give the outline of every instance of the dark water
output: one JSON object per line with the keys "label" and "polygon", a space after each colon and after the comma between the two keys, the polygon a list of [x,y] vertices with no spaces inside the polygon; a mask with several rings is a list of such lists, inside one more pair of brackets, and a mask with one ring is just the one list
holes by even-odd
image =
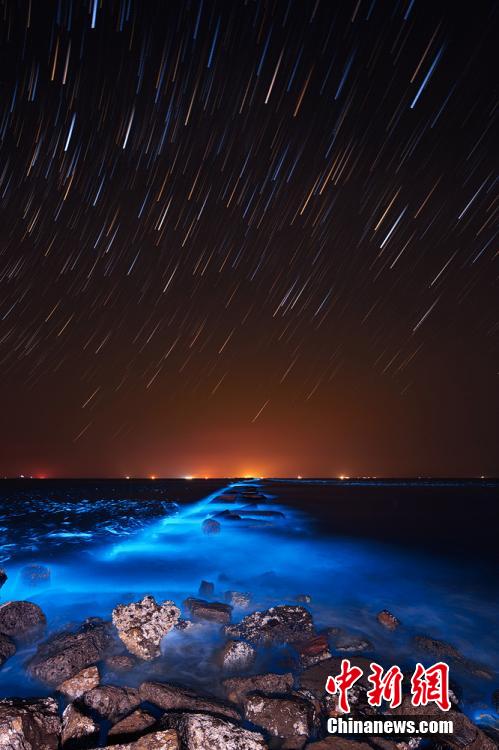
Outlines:
{"label": "dark water", "polygon": [[[271,500],[260,508],[279,510],[286,516],[269,524],[263,520],[249,523],[225,522],[219,535],[206,537],[201,531],[202,520],[229,506],[214,499],[228,481],[26,481],[0,483],[0,564],[10,576],[0,592],[0,602],[25,598],[37,602],[47,614],[49,633],[76,624],[90,616],[109,618],[116,603],[134,601],[149,593],[160,599],[174,599],[179,606],[186,596],[197,594],[200,580],[214,581],[220,599],[227,589],[250,591],[254,609],[293,601],[298,594],[307,593],[313,598],[310,608],[318,627],[339,626],[368,638],[373,645],[372,655],[389,667],[392,663],[411,670],[417,660],[430,664],[436,659],[414,651],[413,636],[423,634],[446,640],[459,649],[466,658],[482,664],[495,673],[495,679],[478,678],[461,665],[451,665],[451,678],[462,694],[463,708],[476,722],[497,723],[490,696],[499,685],[498,590],[497,568],[489,555],[491,528],[477,540],[476,519],[466,524],[465,506],[486,518],[488,528],[497,512],[497,485],[466,483],[415,483],[261,482],[260,488]],[[213,656],[221,641],[217,628],[200,624],[192,631],[167,635],[161,660],[143,665],[121,678],[105,674],[105,680],[136,684],[147,674],[159,679],[176,679],[218,690]],[[0,670],[0,696],[43,695],[46,689],[28,678],[22,666],[35,647],[24,648]],[[286,648],[262,652],[254,670],[289,667]],[[25,580],[21,569],[32,562],[49,567],[51,582],[35,585]],[[383,630],[374,618],[383,607],[395,612],[404,625],[394,633]],[[453,498],[460,509],[443,529]]]}

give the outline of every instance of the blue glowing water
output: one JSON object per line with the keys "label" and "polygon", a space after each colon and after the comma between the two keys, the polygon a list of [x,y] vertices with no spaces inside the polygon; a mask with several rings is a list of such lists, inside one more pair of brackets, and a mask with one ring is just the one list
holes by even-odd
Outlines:
{"label": "blue glowing water", "polygon": [[[14,495],[0,497],[0,564],[10,576],[0,592],[0,600],[29,599],[38,603],[47,615],[50,633],[96,615],[108,619],[114,606],[152,593],[158,600],[173,599],[179,606],[187,596],[197,595],[201,580],[213,581],[220,600],[227,589],[252,592],[252,610],[294,601],[297,595],[306,593],[312,597],[311,610],[318,628],[336,626],[367,637],[374,647],[367,655],[376,657],[386,665],[397,664],[410,671],[417,660],[430,664],[433,660],[415,651],[412,638],[421,633],[451,642],[463,655],[495,672],[496,680],[480,679],[458,665],[451,669],[451,678],[462,690],[464,710],[475,720],[496,721],[490,704],[499,670],[497,582],[492,568],[478,561],[447,559],[417,549],[319,532],[313,517],[302,508],[286,504],[284,491],[258,507],[283,512],[284,518],[223,522],[220,535],[203,535],[202,520],[233,506],[216,500],[223,485],[214,485],[210,494],[204,496],[202,483],[178,503],[174,503],[177,485],[165,482],[142,500],[137,486],[133,497],[124,498],[118,491],[106,497],[101,489],[90,492],[88,484],[70,488],[65,495],[50,493],[50,487],[37,493],[19,491]],[[145,675],[213,686],[216,672],[212,658],[221,638],[218,628],[205,625],[187,633],[171,633],[164,642],[164,658],[157,664],[144,664],[125,676],[109,675],[109,681],[137,684]],[[0,696],[45,695],[45,688],[27,678],[23,665],[35,648],[26,645],[0,669]],[[24,579],[21,570],[29,562],[50,567],[51,582],[35,586]],[[286,649],[278,649],[261,654],[255,669],[286,667]],[[384,607],[396,613],[404,626],[394,633],[386,631],[376,622],[375,614]]]}

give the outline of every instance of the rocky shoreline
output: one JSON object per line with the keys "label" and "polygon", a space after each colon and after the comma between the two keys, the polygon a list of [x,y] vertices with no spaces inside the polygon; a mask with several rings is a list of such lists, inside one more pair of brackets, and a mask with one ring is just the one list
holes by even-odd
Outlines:
{"label": "rocky shoreline", "polygon": [[[180,603],[168,600],[158,603],[151,595],[115,606],[108,619],[88,618],[78,626],[46,637],[47,620],[42,609],[31,601],[10,601],[0,605],[0,680],[2,666],[26,643],[36,644],[36,651],[25,665],[28,675],[51,690],[50,698],[7,698],[0,701],[0,749],[5,750],[91,750],[104,747],[116,750],[408,750],[419,747],[458,750],[492,750],[497,747],[497,737],[485,733],[460,710],[459,691],[452,691],[452,709],[444,713],[434,706],[414,708],[406,695],[402,705],[391,714],[439,717],[454,720],[454,734],[423,743],[419,738],[397,741],[374,736],[360,741],[327,734],[327,718],[342,715],[337,696],[325,692],[327,676],[339,674],[342,658],[348,656],[352,664],[364,669],[364,676],[350,692],[351,714],[356,719],[390,713],[387,708],[371,708],[366,698],[371,658],[383,664],[383,654],[373,654],[369,640],[333,626],[317,630],[309,606],[310,596],[297,593],[295,604],[277,603],[266,610],[252,611],[250,592],[229,590],[216,600],[214,583],[201,581],[198,594]],[[195,634],[200,627],[216,628],[222,636],[222,644],[214,656],[218,680],[210,694],[168,680],[168,668],[160,657],[175,633],[180,633],[196,647]],[[265,500],[262,494],[246,486],[218,496],[217,502],[226,502],[231,508],[201,522],[205,534],[219,534],[221,523],[271,521],[273,511],[256,511],[257,504]],[[480,679],[491,680],[487,669],[466,659],[451,645],[422,634],[414,640],[415,651],[458,664]],[[286,661],[282,671],[253,674],[260,652],[273,647],[285,648]],[[405,626],[394,614],[384,609],[377,614],[377,626],[388,634]],[[139,664],[151,665],[151,678],[127,687],[125,676]],[[0,571],[0,588],[9,572]],[[35,568],[32,575],[43,576],[44,572]]]}

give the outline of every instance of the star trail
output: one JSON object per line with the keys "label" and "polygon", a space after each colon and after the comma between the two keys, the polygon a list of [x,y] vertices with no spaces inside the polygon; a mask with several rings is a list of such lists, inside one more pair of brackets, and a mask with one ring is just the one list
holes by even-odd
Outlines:
{"label": "star trail", "polygon": [[489,475],[498,472],[498,359],[499,307],[497,303],[497,102],[494,75],[497,4],[479,1],[470,7],[413,0],[308,1],[0,0],[0,362],[2,423],[0,473],[7,475],[340,475]]}

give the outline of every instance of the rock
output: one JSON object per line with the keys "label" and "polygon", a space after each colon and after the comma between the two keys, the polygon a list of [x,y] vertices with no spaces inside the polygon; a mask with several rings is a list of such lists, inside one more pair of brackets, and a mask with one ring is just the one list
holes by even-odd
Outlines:
{"label": "rock", "polygon": [[234,591],[225,591],[225,601],[235,608],[243,609],[247,609],[251,602],[251,596],[249,593]]}
{"label": "rock", "polygon": [[156,658],[160,655],[160,642],[165,635],[170,632],[180,617],[180,611],[173,601],[166,601],[158,605],[152,596],[146,596],[139,602],[126,605],[119,605],[113,610],[112,617],[113,623],[117,629],[120,638],[130,652],[141,659],[148,660]]}
{"label": "rock", "polygon": [[5,570],[0,568],[0,590],[8,578],[7,574],[6,574]]}
{"label": "rock", "polygon": [[347,653],[358,653],[364,651],[372,650],[373,647],[369,640],[360,636],[347,633],[339,629],[338,628],[336,633],[332,633],[332,638],[334,650]]}
{"label": "rock", "polygon": [[104,718],[112,722],[118,721],[138,707],[141,701],[138,690],[133,688],[112,686],[113,685],[105,685],[91,689],[82,696],[81,701],[86,707],[96,712]]}
{"label": "rock", "polygon": [[56,701],[52,698],[43,698],[39,699],[10,699],[0,700],[0,749],[5,750],[58,750],[61,731],[61,722]]}
{"label": "rock", "polygon": [[414,639],[415,645],[421,650],[436,655],[441,659],[448,658],[452,658],[462,662],[463,658],[457,649],[451,645],[445,642],[425,636],[416,636]]}
{"label": "rock", "polygon": [[110,645],[111,641],[107,625],[100,623],[84,623],[76,633],[64,632],[54,636],[47,641],[39,645],[36,653],[27,664],[28,673],[33,677],[54,687],[73,677],[86,668],[94,665],[102,659]]}
{"label": "rock", "polygon": [[387,629],[392,631],[396,629],[400,624],[398,618],[389,611],[385,609],[379,612],[376,617],[377,621],[383,626]]}
{"label": "rock", "polygon": [[236,708],[213,697],[201,695],[188,688],[166,683],[148,681],[141,684],[139,690],[141,701],[146,701],[165,710],[203,712],[215,714],[237,721],[240,719],[240,713]]}
{"label": "rock", "polygon": [[202,600],[193,598],[189,598],[184,601],[183,605],[191,614],[195,619],[212,621],[224,624],[230,623],[231,619],[232,607],[227,604],[219,602],[209,602]]}
{"label": "rock", "polygon": [[175,625],[175,629],[179,631],[184,631],[189,629],[193,627],[195,625],[194,624],[191,620],[183,618],[179,618],[179,619]]}
{"label": "rock", "polygon": [[215,588],[214,583],[203,580],[200,585],[199,590],[199,596],[206,598],[212,598],[215,593]]}
{"label": "rock", "polygon": [[39,606],[29,601],[10,601],[0,605],[0,634],[9,636],[16,641],[24,641],[37,634],[46,624],[46,618],[43,612]]}
{"label": "rock", "polygon": [[219,534],[221,530],[221,524],[217,521],[213,519],[205,519],[202,524],[202,529],[203,533],[208,535]]}
{"label": "rock", "polygon": [[238,704],[242,704],[246,695],[253,692],[258,692],[262,694],[285,694],[292,690],[294,682],[293,674],[289,673],[279,674],[270,673],[245,677],[240,677],[227,679],[222,682],[227,698],[231,701]]}
{"label": "rock", "polygon": [[300,603],[310,604],[312,600],[311,596],[307,594],[300,594],[296,596],[295,600]]}
{"label": "rock", "polygon": [[99,670],[95,665],[82,670],[74,676],[63,682],[58,686],[57,690],[73,700],[80,697],[86,692],[98,686],[100,681]]}
{"label": "rock", "polygon": [[274,607],[262,612],[255,612],[245,617],[239,624],[226,627],[225,632],[229,637],[242,638],[254,644],[267,643],[292,643],[296,641],[303,640],[306,635],[313,632],[313,622],[310,614],[304,607],[283,605]]}
{"label": "rock", "polygon": [[69,748],[80,744],[79,740],[86,738],[88,741],[87,748],[91,741],[97,743],[98,741],[99,726],[91,717],[87,716],[73,704],[69,704],[65,709],[62,716],[62,744],[64,748]]}
{"label": "rock", "polygon": [[[339,698],[338,694],[329,695],[325,689],[328,676],[337,676],[341,670],[341,658],[334,657],[322,661],[304,670],[300,677],[301,692],[311,699],[316,699],[325,713],[329,716],[338,716],[342,714],[338,704]],[[367,714],[371,714],[375,711],[367,705],[367,692],[372,686],[368,681],[368,676],[370,672],[370,660],[359,657],[350,657],[350,665],[359,667],[364,671],[363,675],[349,691],[349,700],[351,708],[351,715],[355,716],[360,710]]]}
{"label": "rock", "polygon": [[180,746],[176,730],[165,730],[148,734],[134,741],[123,744],[114,744],[110,746],[106,746],[103,750],[180,750]]}
{"label": "rock", "polygon": [[117,672],[122,672],[127,671],[131,669],[138,663],[135,658],[128,654],[117,654],[109,656],[105,660],[105,666],[110,670]]}
{"label": "rock", "polygon": [[12,656],[16,653],[16,647],[13,641],[9,637],[0,634],[0,667]]}
{"label": "rock", "polygon": [[21,578],[24,583],[33,586],[38,586],[50,583],[51,576],[51,572],[48,567],[38,564],[25,565],[21,570]]}
{"label": "rock", "polygon": [[244,699],[244,711],[245,719],[255,725],[261,727],[275,737],[288,738],[300,738],[306,741],[314,727],[314,710],[312,704],[303,698],[292,695],[281,697],[270,696],[258,693],[250,693]]}
{"label": "rock", "polygon": [[286,738],[280,741],[280,750],[303,750],[307,740],[300,737],[295,737],[293,738]]}
{"label": "rock", "polygon": [[329,643],[326,635],[321,634],[294,643],[293,646],[298,651],[300,664],[302,667],[307,667],[317,663],[323,660],[331,658],[331,654],[329,650]]}
{"label": "rock", "polygon": [[334,737],[330,736],[325,739],[310,743],[306,745],[305,750],[372,750],[371,746],[364,742],[350,740],[339,737]]}
{"label": "rock", "polygon": [[185,750],[267,750],[267,745],[261,733],[250,731],[218,718],[200,713],[191,714],[171,714],[164,717],[163,722],[176,729]]}
{"label": "rock", "polygon": [[108,733],[108,737],[120,737],[125,739],[134,738],[138,735],[144,732],[156,723],[156,718],[152,714],[140,708],[124,718],[113,726]]}
{"label": "rock", "polygon": [[220,656],[222,667],[225,671],[241,671],[250,667],[256,659],[256,651],[251,645],[243,641],[237,641],[229,640],[225,645]]}

